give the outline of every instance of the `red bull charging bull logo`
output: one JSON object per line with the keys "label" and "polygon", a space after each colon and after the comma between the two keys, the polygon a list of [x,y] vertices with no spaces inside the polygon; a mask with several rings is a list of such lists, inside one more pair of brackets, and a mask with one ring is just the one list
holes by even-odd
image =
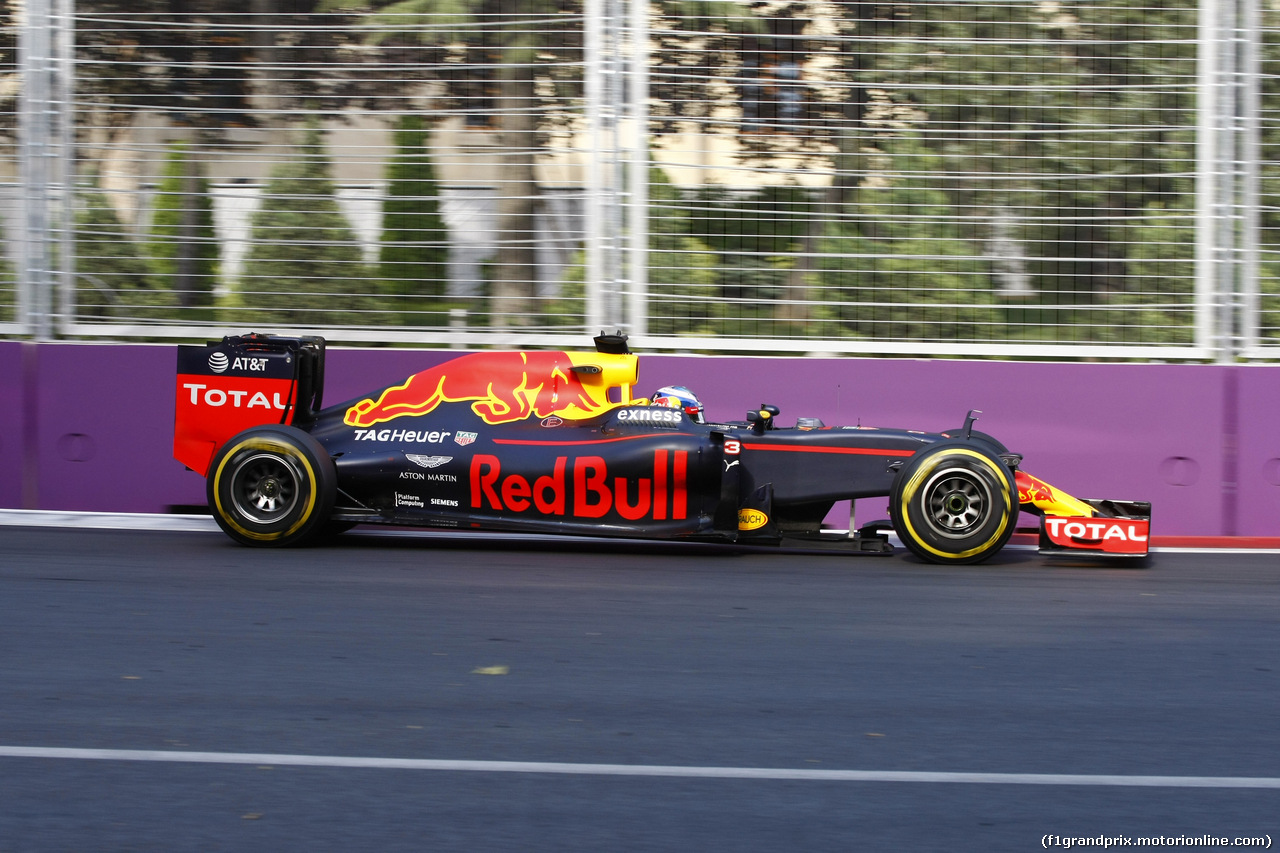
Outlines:
{"label": "red bull charging bull logo", "polygon": [[1019,470],[1015,476],[1019,497],[1019,502],[1023,504],[1029,504],[1052,503],[1054,499],[1054,491],[1049,485],[1038,479]]}
{"label": "red bull charging bull logo", "polygon": [[1016,471],[1015,478],[1020,504],[1033,506],[1042,512],[1047,514],[1076,517],[1091,517],[1095,514],[1092,508],[1068,494],[1052,487],[1041,480],[1022,471]]}
{"label": "red bull charging bull logo", "polygon": [[348,425],[365,428],[400,417],[427,415],[443,403],[471,401],[471,410],[488,424],[495,425],[519,421],[532,416],[543,418],[554,416],[574,420],[585,419],[617,404],[608,399],[611,385],[626,385],[624,397],[635,380],[636,362],[632,355],[530,351],[516,352],[474,353],[413,375],[403,384],[386,389],[377,399],[362,399],[347,410],[343,420]]}

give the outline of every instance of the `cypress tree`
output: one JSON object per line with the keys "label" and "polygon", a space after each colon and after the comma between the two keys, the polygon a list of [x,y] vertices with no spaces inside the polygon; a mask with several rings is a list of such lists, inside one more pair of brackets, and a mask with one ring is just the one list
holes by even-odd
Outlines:
{"label": "cypress tree", "polygon": [[75,237],[76,265],[75,276],[76,320],[83,322],[101,322],[120,321],[161,323],[176,320],[180,314],[175,293],[167,288],[154,286],[149,265],[120,221],[105,195],[96,185],[82,190],[76,218]]}
{"label": "cypress tree", "polygon": [[384,206],[379,271],[383,289],[402,325],[448,325],[448,231],[440,210],[440,194],[430,156],[428,132],[420,115],[407,114],[401,117],[393,134],[396,152],[387,169],[388,193]]}
{"label": "cypress tree", "polygon": [[0,323],[16,321],[17,281],[15,272],[6,254],[0,251]]}
{"label": "cypress tree", "polygon": [[251,245],[238,288],[236,317],[255,325],[365,325],[375,322],[382,303],[380,296],[369,292],[359,244],[339,207],[319,127],[307,129],[301,154],[280,167],[266,186],[262,203],[252,220]]}
{"label": "cypress tree", "polygon": [[173,143],[167,157],[158,191],[149,239],[145,244],[156,286],[169,288],[175,292],[178,304],[185,308],[198,310],[185,312],[190,319],[208,319],[209,310],[214,302],[214,288],[218,273],[219,245],[215,234],[209,185],[198,164],[190,155],[187,142]]}

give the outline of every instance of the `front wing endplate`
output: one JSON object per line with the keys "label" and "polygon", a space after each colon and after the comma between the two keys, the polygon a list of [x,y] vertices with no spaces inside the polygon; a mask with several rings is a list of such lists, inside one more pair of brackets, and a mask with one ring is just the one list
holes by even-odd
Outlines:
{"label": "front wing endplate", "polygon": [[1096,513],[1091,517],[1055,515],[1047,513],[1041,517],[1039,540],[1040,554],[1058,554],[1067,553],[1119,557],[1145,557],[1149,552],[1149,539],[1151,506],[1149,502],[1105,500],[1084,500]]}

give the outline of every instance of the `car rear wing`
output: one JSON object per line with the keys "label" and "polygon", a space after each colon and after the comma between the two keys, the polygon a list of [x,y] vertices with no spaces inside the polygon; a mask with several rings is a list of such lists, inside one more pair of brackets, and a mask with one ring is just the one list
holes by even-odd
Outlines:
{"label": "car rear wing", "polygon": [[187,467],[205,476],[214,454],[228,439],[247,428],[263,424],[290,424],[304,428],[312,423],[323,402],[325,342],[320,336],[282,337],[254,334],[230,336],[204,346],[182,345],[178,347],[175,404],[174,456]]}

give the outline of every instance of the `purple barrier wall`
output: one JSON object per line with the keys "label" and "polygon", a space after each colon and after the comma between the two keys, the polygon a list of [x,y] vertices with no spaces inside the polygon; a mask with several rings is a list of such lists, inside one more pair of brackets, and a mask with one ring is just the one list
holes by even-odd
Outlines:
{"label": "purple barrier wall", "polygon": [[52,344],[38,346],[35,361],[37,420],[36,452],[39,475],[37,509],[143,512],[163,511],[171,503],[204,503],[202,479],[183,470],[172,458],[175,348],[162,345]]}
{"label": "purple barrier wall", "polygon": [[[77,511],[165,512],[171,507],[205,504],[205,480],[172,459],[176,348],[169,345],[48,344],[32,347],[34,366],[27,366],[36,401],[35,462],[38,473],[35,498],[10,497],[6,484],[2,506]],[[337,402],[400,379],[421,368],[448,359],[448,352],[340,351],[327,362],[326,400]],[[0,399],[23,396],[21,386],[10,388],[9,377],[19,375],[7,372]],[[7,358],[11,349],[20,360],[21,345],[6,341],[0,351]],[[371,372],[380,378],[365,379]]]}
{"label": "purple barrier wall", "polygon": [[[1154,505],[1153,530],[1158,535],[1280,535],[1280,437],[1272,426],[1280,417],[1280,368],[1265,366],[1084,364],[892,359],[641,356],[639,394],[647,394],[664,384],[687,384],[703,398],[711,419],[741,419],[748,408],[765,402],[780,406],[784,425],[801,416],[822,418],[826,423],[895,426],[934,431],[960,427],[969,408],[983,410],[977,428],[994,435],[1025,458],[1025,470],[1078,496],[1151,500]],[[24,413],[23,344],[0,341],[0,506],[66,510],[162,512],[175,505],[204,504],[204,481],[171,458],[175,349],[167,345],[27,344],[26,381],[37,411]],[[351,399],[452,357],[444,351],[330,349],[325,399],[331,404]],[[34,448],[35,493],[22,490],[24,422]],[[882,507],[872,507],[864,518],[860,501],[860,521],[883,516]]]}
{"label": "purple barrier wall", "polygon": [[1280,366],[1243,366],[1232,371],[1237,383],[1228,387],[1236,404],[1232,410],[1237,413],[1238,459],[1235,481],[1239,483],[1235,495],[1228,494],[1228,503],[1234,505],[1236,525],[1227,535],[1266,536],[1280,535]]}

